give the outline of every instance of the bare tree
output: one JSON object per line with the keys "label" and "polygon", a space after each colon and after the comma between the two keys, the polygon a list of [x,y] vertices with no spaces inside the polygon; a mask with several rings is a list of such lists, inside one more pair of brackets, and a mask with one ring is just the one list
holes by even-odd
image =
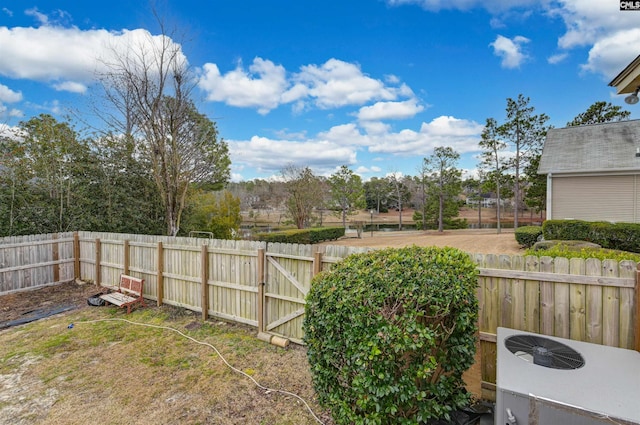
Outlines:
{"label": "bare tree", "polygon": [[406,204],[411,197],[411,193],[409,191],[401,173],[395,172],[390,174],[385,178],[389,183],[391,190],[388,197],[392,204],[395,205],[399,212],[399,230],[402,230],[402,214]]}
{"label": "bare tree", "polygon": [[142,144],[142,152],[149,158],[154,179],[160,193],[165,211],[167,234],[175,236],[179,231],[181,216],[185,207],[187,191],[191,184],[220,185],[228,180],[230,162],[226,143],[219,138],[215,124],[198,112],[192,100],[192,91],[196,83],[181,48],[166,31],[163,22],[158,18],[162,34],[141,39],[124,46],[117,46],[112,49],[112,58],[104,61],[107,71],[98,77],[104,89],[104,98],[112,108],[105,111],[104,115],[112,132],[122,134],[127,138],[133,138]]}

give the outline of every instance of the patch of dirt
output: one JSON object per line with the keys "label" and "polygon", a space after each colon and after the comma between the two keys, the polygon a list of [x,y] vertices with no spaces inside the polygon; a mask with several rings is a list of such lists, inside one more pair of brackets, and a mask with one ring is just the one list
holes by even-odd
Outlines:
{"label": "patch of dirt", "polygon": [[457,248],[469,253],[490,254],[523,254],[524,250],[516,242],[513,229],[503,229],[499,235],[495,229],[464,229],[462,230],[447,230],[441,233],[435,230],[423,231],[387,231],[363,232],[361,238],[351,237],[345,237],[338,240],[323,243],[323,245],[341,245],[376,248],[415,246],[447,246]]}
{"label": "patch of dirt", "polygon": [[62,306],[69,307],[74,310],[81,308],[88,308],[87,299],[91,296],[101,292],[99,288],[92,284],[71,281],[57,285],[31,290],[16,292],[5,295],[0,295],[0,324],[17,320],[23,318],[29,314],[41,310],[53,310]]}

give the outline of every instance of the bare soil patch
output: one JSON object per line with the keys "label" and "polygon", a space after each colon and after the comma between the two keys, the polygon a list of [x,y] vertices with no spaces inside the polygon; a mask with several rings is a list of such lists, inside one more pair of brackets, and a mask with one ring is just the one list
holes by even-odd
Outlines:
{"label": "bare soil patch", "polygon": [[437,246],[442,247],[447,246],[457,248],[469,253],[490,254],[522,254],[523,250],[516,241],[513,229],[503,229],[499,235],[495,229],[465,229],[463,230],[448,230],[441,233],[436,231],[383,231],[367,232],[363,232],[361,238],[345,237],[338,240],[324,243],[326,245],[341,245],[378,248],[390,247],[419,246]]}
{"label": "bare soil patch", "polygon": [[56,285],[30,290],[22,291],[0,296],[0,323],[8,322],[19,319],[38,310],[54,309],[63,306],[67,306],[74,310],[81,308],[87,307],[87,298],[101,291],[95,285],[83,283],[79,284],[74,281]]}

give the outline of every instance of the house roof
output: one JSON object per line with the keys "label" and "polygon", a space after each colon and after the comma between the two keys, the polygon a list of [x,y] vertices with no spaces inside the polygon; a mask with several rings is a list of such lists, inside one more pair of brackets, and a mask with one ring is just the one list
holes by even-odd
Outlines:
{"label": "house roof", "polygon": [[630,120],[617,122],[550,129],[547,134],[538,170],[538,174],[562,173],[605,172],[628,171],[632,170],[640,171],[640,157],[635,154],[640,151],[640,120]]}
{"label": "house roof", "polygon": [[609,86],[616,88],[618,94],[633,93],[640,85],[640,54],[622,71],[609,83]]}

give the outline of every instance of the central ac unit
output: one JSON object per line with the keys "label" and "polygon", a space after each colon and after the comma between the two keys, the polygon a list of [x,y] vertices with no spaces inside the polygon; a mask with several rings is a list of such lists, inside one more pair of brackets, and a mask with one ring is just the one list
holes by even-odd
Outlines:
{"label": "central ac unit", "polygon": [[495,425],[524,425],[528,424],[543,425],[640,425],[640,353],[630,350],[588,343],[504,328],[497,328],[497,360]]}

